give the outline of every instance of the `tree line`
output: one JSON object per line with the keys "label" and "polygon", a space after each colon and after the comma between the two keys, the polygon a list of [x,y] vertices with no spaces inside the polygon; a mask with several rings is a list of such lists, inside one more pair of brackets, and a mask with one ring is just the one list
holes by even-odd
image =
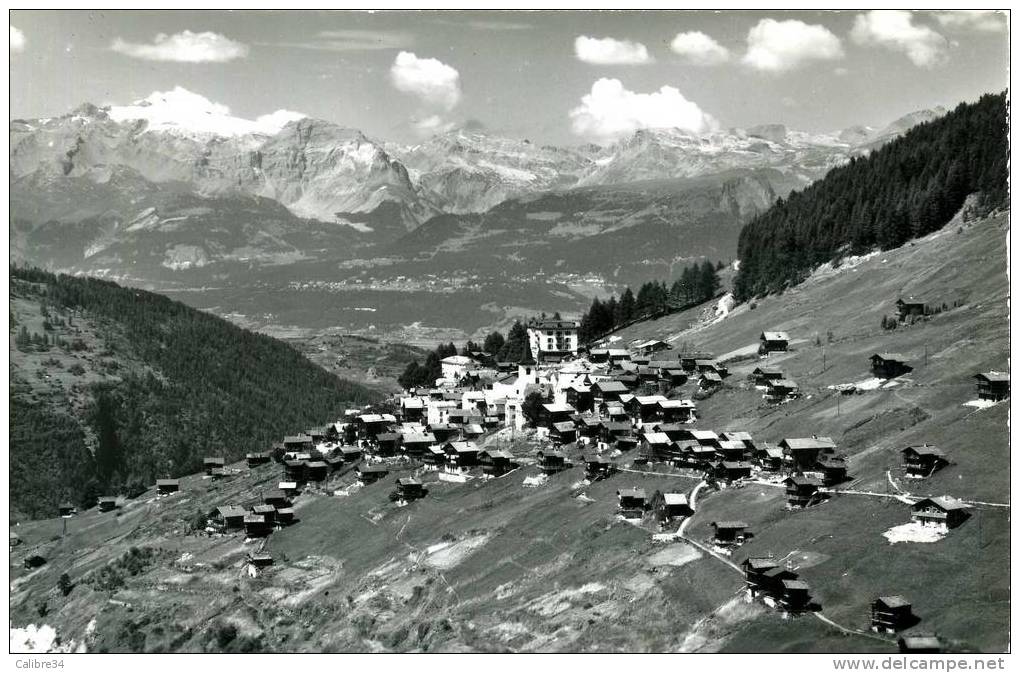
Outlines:
{"label": "tree line", "polygon": [[122,362],[117,378],[88,386],[87,407],[79,416],[71,413],[67,400],[39,400],[24,381],[11,381],[11,496],[14,507],[31,514],[52,514],[59,499],[87,507],[98,495],[136,494],[151,486],[157,478],[174,477],[199,471],[206,455],[224,456],[229,462],[243,457],[246,452],[268,449],[274,441],[340,417],[346,408],[375,402],[382,396],[359,384],[337,378],[306,359],[291,346],[265,335],[257,334],[163,296],[96,279],[52,274],[38,269],[12,267],[11,278],[21,292],[32,293],[52,311],[65,311],[90,322],[108,353]]}
{"label": "tree line", "polygon": [[721,287],[718,273],[723,267],[722,261],[714,265],[706,259],[703,263],[686,266],[680,276],[670,285],[663,281],[650,281],[643,284],[635,294],[629,286],[621,294],[618,300],[615,295],[605,301],[595,298],[587,312],[582,317],[580,322],[579,337],[582,343],[594,340],[635,321],[658,316],[696,306],[715,297]]}
{"label": "tree line", "polygon": [[779,202],[750,221],[741,232],[738,245],[740,265],[734,284],[737,300],[776,292],[803,281],[817,265],[877,249],[890,249],[940,229],[959,211],[968,195],[978,194],[978,211],[989,212],[1008,204],[1008,106],[1005,93],[984,95],[976,103],[962,103],[944,117],[921,124],[865,157],[856,157],[847,164],[833,169],[821,180]]}

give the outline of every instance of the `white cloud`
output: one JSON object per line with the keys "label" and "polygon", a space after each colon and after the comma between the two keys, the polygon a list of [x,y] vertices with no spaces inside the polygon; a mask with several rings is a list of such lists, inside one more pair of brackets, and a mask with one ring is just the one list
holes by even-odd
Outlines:
{"label": "white cloud", "polygon": [[845,76],[849,74],[849,70],[844,67],[838,67],[833,70],[835,75],[840,76]]}
{"label": "white cloud", "polygon": [[700,31],[692,31],[677,34],[670,44],[672,51],[682,56],[691,63],[697,65],[716,65],[728,61],[730,57],[730,52],[711,37]]}
{"label": "white cloud", "polygon": [[146,120],[148,130],[165,131],[179,130],[195,134],[209,134],[228,137],[256,133],[271,135],[278,133],[287,123],[304,118],[304,114],[283,109],[249,120],[231,115],[230,107],[212,101],[179,86],[170,91],[153,93],[146,98],[126,106],[111,106],[108,110],[109,117],[115,121]]}
{"label": "white cloud", "polygon": [[459,103],[461,95],[458,70],[434,58],[419,58],[413,52],[401,51],[397,56],[390,70],[391,81],[398,90],[418,96],[428,103],[438,105],[450,110]]}
{"label": "white cloud", "polygon": [[421,119],[412,119],[411,125],[418,134],[422,136],[427,136],[452,130],[456,125],[452,122],[445,121],[440,115],[432,115]]}
{"label": "white cloud", "polygon": [[665,86],[653,93],[636,93],[626,89],[618,79],[601,78],[593,84],[590,92],[582,97],[580,105],[569,112],[573,132],[578,135],[608,140],[645,128],[677,128],[694,133],[703,133],[717,128],[717,123],[695,103],[688,100],[675,87]]}
{"label": "white cloud", "polygon": [[761,71],[780,72],[795,69],[812,60],[835,60],[843,57],[844,53],[839,38],[822,25],[810,25],[798,20],[777,21],[767,18],[759,21],[749,32],[747,36],[748,49],[742,61],[747,65]]}
{"label": "white cloud", "polygon": [[1004,31],[1007,26],[1005,14],[999,11],[985,10],[953,10],[935,12],[935,18],[942,27],[951,28],[969,29],[986,32],[995,32]]}
{"label": "white cloud", "polygon": [[601,65],[626,65],[645,64],[654,62],[645,45],[638,42],[619,40],[610,37],[596,38],[581,35],[577,37],[574,44],[576,57],[583,62]]}
{"label": "white cloud", "polygon": [[197,33],[186,30],[171,36],[164,33],[157,34],[151,44],[135,43],[116,38],[110,46],[113,51],[135,58],[147,60],[194,63],[211,62],[226,62],[246,56],[248,52],[248,46],[215,32],[203,32]]}
{"label": "white cloud", "polygon": [[24,50],[27,42],[25,35],[21,30],[13,26],[10,26],[10,39],[9,48],[11,52],[20,52]]}
{"label": "white cloud", "polygon": [[914,17],[911,12],[898,10],[875,10],[856,16],[851,36],[856,43],[867,46],[881,46],[904,53],[914,65],[921,67],[931,67],[945,60],[948,43],[944,37],[929,27],[912,23]]}

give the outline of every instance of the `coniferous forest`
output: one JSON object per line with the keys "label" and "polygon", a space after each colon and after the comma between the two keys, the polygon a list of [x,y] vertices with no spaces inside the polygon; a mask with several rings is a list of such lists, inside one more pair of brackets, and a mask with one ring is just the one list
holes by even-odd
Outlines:
{"label": "coniferous forest", "polygon": [[872,153],[830,171],[825,178],[779,202],[747,224],[741,232],[738,245],[740,268],[733,284],[737,300],[775,292],[804,280],[817,265],[877,248],[888,249],[940,229],[957,213],[969,195],[978,194],[978,208],[986,213],[1007,204],[1008,150],[1007,103],[1005,93],[984,96],[974,103],[962,103],[946,116],[920,125]]}
{"label": "coniferous forest", "polygon": [[244,330],[226,321],[163,296],[96,279],[57,275],[35,269],[11,268],[12,281],[58,310],[70,309],[96,327],[109,354],[143,366],[122,367],[115,378],[89,385],[87,407],[74,415],[64,406],[36,398],[24,382],[11,381],[11,506],[30,514],[52,514],[58,501],[67,500],[84,507],[101,495],[138,494],[158,479],[198,472],[206,455],[224,456],[230,462],[244,457],[247,451],[268,450],[273,442],[338,417],[347,408],[376,401],[380,395],[360,385],[337,378],[306,359],[292,347],[270,337]]}

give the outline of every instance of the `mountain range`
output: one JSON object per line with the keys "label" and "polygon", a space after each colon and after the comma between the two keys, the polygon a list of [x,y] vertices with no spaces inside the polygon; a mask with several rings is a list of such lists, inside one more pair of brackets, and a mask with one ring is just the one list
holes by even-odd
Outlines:
{"label": "mountain range", "polygon": [[[531,277],[537,274],[597,274],[607,288],[655,273],[670,273],[675,263],[704,258],[732,260],[741,224],[793,190],[805,187],[830,170],[945,112],[941,109],[914,113],[878,130],[862,126],[827,134],[808,134],[776,124],[697,135],[674,129],[646,129],[606,146],[555,147],[490,134],[474,125],[456,129],[411,146],[378,141],[350,128],[281,110],[249,122],[216,107],[194,109],[190,92],[176,88],[121,107],[85,104],[61,117],[10,121],[11,259],[69,272],[100,275],[157,289],[304,279],[344,281],[357,276],[370,283],[475,268],[488,278]],[[579,307],[580,297],[572,297],[562,308]],[[378,261],[384,257],[387,269],[380,274]]]}

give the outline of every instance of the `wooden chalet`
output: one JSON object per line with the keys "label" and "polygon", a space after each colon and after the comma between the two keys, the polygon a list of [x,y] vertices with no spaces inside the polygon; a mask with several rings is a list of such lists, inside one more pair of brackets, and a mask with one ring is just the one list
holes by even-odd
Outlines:
{"label": "wooden chalet", "polygon": [[514,461],[514,456],[508,451],[496,449],[487,449],[480,452],[479,458],[484,474],[496,477],[504,475],[517,467],[517,465]]}
{"label": "wooden chalet", "polygon": [[174,493],[179,492],[180,488],[180,483],[178,479],[158,479],[156,485],[157,495],[165,496]]}
{"label": "wooden chalet", "polygon": [[882,596],[875,599],[871,604],[871,630],[876,632],[893,633],[914,625],[917,621],[912,612],[912,604],[902,596],[895,595],[891,596]]}
{"label": "wooden chalet", "polygon": [[232,505],[218,506],[209,518],[215,523],[220,526],[227,529],[235,528],[239,529],[244,527],[244,522],[246,511],[241,507]]}
{"label": "wooden chalet", "polygon": [[831,439],[824,437],[814,437],[810,438],[785,438],[779,442],[779,446],[784,452],[784,460],[794,472],[812,469],[817,463],[820,456],[824,454],[830,454],[835,452],[835,444]]}
{"label": "wooden chalet", "polygon": [[379,456],[393,456],[398,452],[400,445],[401,435],[393,432],[383,432],[377,434],[375,437],[373,453]]}
{"label": "wooden chalet", "polygon": [[784,352],[788,350],[790,338],[787,332],[783,331],[764,331],[760,334],[758,354],[763,355],[767,355],[773,352]]}
{"label": "wooden chalet", "polygon": [[357,469],[359,481],[366,485],[371,484],[386,477],[390,472],[387,466],[375,464],[360,464]]}
{"label": "wooden chalet", "polygon": [[314,442],[310,436],[306,434],[301,434],[292,436],[285,436],[283,443],[285,452],[296,452],[311,451],[314,447]]}
{"label": "wooden chalet", "polygon": [[307,461],[292,459],[284,462],[284,473],[287,479],[299,483],[303,483],[307,481],[306,474],[306,469]]}
{"label": "wooden chalet", "polygon": [[912,367],[906,364],[908,360],[903,354],[885,352],[873,354],[870,359],[872,372],[877,378],[888,379],[895,378],[912,371]]}
{"label": "wooden chalet", "polygon": [[299,491],[299,487],[297,482],[289,481],[280,481],[278,484],[277,489],[287,497],[293,497],[297,495]]}
{"label": "wooden chalet", "polygon": [[946,496],[935,497],[922,499],[911,506],[911,516],[912,520],[923,525],[948,530],[959,526],[969,518],[969,514],[966,510],[967,506],[962,501]]}
{"label": "wooden chalet", "polygon": [[272,524],[267,522],[265,516],[259,515],[253,513],[249,513],[244,516],[243,523],[246,536],[251,538],[258,537],[263,537],[269,535],[272,531]]}
{"label": "wooden chalet", "polygon": [[630,437],[633,435],[632,424],[628,421],[603,421],[601,436],[602,440],[607,443],[612,443],[621,438]]}
{"label": "wooden chalet", "polygon": [[620,514],[627,518],[642,518],[648,505],[645,490],[640,488],[626,488],[617,491],[618,501],[618,509]]}
{"label": "wooden chalet", "polygon": [[617,438],[615,442],[611,443],[614,449],[624,452],[628,452],[637,448],[639,442],[637,438],[632,436],[622,436]]}
{"label": "wooden chalet", "polygon": [[286,507],[278,508],[276,510],[276,522],[282,525],[289,525],[295,522],[295,516],[294,509],[291,505]]}
{"label": "wooden chalet", "polygon": [[791,612],[807,610],[811,604],[810,587],[806,582],[800,579],[785,579],[781,581],[782,591],[779,601],[784,608]]}
{"label": "wooden chalet", "polygon": [[577,439],[577,430],[574,421],[563,421],[552,424],[550,431],[550,436],[554,444],[558,446],[575,442]]}
{"label": "wooden chalet", "polygon": [[250,565],[256,568],[265,568],[273,565],[274,561],[270,553],[266,552],[255,552],[248,554],[247,561]]}
{"label": "wooden chalet", "polygon": [[980,400],[1000,401],[1010,396],[1010,382],[1008,373],[993,372],[982,373],[975,376],[977,384],[977,393]]}
{"label": "wooden chalet", "polygon": [[397,499],[404,502],[410,502],[425,497],[427,492],[422,482],[416,479],[409,477],[403,477],[396,480],[397,488],[395,492]]}
{"label": "wooden chalet", "polygon": [[267,452],[253,452],[246,454],[246,461],[249,468],[253,468],[262,465],[267,464],[272,460],[272,456]]}
{"label": "wooden chalet", "polygon": [[835,485],[846,481],[848,477],[848,469],[846,461],[842,456],[828,455],[823,455],[819,457],[816,466],[816,470],[820,473],[824,485],[829,486]]}
{"label": "wooden chalet", "polygon": [[717,544],[723,545],[740,544],[752,536],[747,530],[748,524],[742,521],[720,521],[711,523],[714,533],[713,541]]}
{"label": "wooden chalet", "polygon": [[222,457],[205,457],[203,461],[203,467],[207,476],[211,476],[214,470],[218,468],[221,472],[225,466],[225,459]]}
{"label": "wooden chalet", "polygon": [[592,482],[610,477],[615,471],[615,464],[607,458],[595,455],[586,455],[583,459],[585,466],[585,478]]}
{"label": "wooden chalet", "polygon": [[766,445],[756,450],[754,456],[756,462],[760,465],[763,470],[774,472],[778,472],[782,469],[784,457],[784,453],[782,448]]}
{"label": "wooden chalet", "polygon": [[659,419],[661,408],[658,403],[668,401],[663,395],[652,395],[648,396],[635,396],[624,406],[631,418],[639,420],[643,423],[651,422]]}
{"label": "wooden chalet", "polygon": [[740,442],[744,444],[748,455],[752,454],[756,449],[756,445],[751,434],[745,431],[725,431],[719,434],[720,441],[736,442]]}
{"label": "wooden chalet", "polygon": [[768,385],[769,381],[778,380],[785,378],[783,373],[779,368],[773,367],[757,367],[752,371],[751,376],[754,385],[763,387]]}
{"label": "wooden chalet", "polygon": [[118,507],[117,498],[113,496],[106,496],[98,498],[98,508],[100,512],[106,512],[115,510]]}
{"label": "wooden chalet", "polygon": [[722,378],[717,372],[708,371],[701,374],[698,381],[699,388],[702,390],[711,390],[720,387],[723,382]]}
{"label": "wooden chalet", "polygon": [[783,482],[786,487],[787,500],[788,506],[793,507],[801,508],[816,504],[822,500],[822,495],[819,490],[823,484],[817,477],[799,476],[790,476]]}
{"label": "wooden chalet", "polygon": [[749,449],[743,441],[723,439],[719,439],[717,450],[722,459],[728,461],[743,461],[750,453]]}
{"label": "wooden chalet", "polygon": [[638,353],[645,356],[662,351],[669,350],[670,348],[669,344],[660,340],[652,339],[637,344],[633,346],[633,350]]}
{"label": "wooden chalet", "polygon": [[790,379],[776,379],[768,381],[764,396],[767,401],[777,403],[800,396],[800,390],[798,384],[794,381]]}
{"label": "wooden chalet", "polygon": [[461,430],[458,426],[447,423],[434,423],[427,426],[430,432],[435,438],[437,442],[442,443],[449,441],[460,436]]}
{"label": "wooden chalet", "polygon": [[936,304],[918,297],[909,296],[898,298],[895,304],[900,322],[907,322],[914,318],[923,317],[935,313]]}
{"label": "wooden chalet", "polygon": [[401,410],[404,421],[413,422],[422,420],[425,414],[426,408],[426,403],[425,399],[415,396],[411,396],[401,398]]}
{"label": "wooden chalet", "polygon": [[665,524],[693,514],[693,511],[690,506],[686,494],[680,493],[666,493],[656,490],[653,494],[649,503],[649,507],[659,521]]}
{"label": "wooden chalet", "polygon": [[390,426],[396,422],[396,418],[390,414],[362,414],[354,418],[354,424],[358,438],[369,440],[374,439],[378,434],[386,432]]}
{"label": "wooden chalet", "polygon": [[700,361],[714,361],[714,355],[707,352],[690,352],[682,353],[679,358],[680,368],[689,374],[694,373],[698,371],[698,367],[697,363]]}
{"label": "wooden chalet", "polygon": [[752,464],[745,461],[721,461],[715,465],[714,473],[715,477],[720,480],[730,482],[750,478],[752,470]]}
{"label": "wooden chalet", "polygon": [[361,448],[355,445],[340,446],[340,453],[345,463],[352,463],[357,461],[362,458],[363,453]]}
{"label": "wooden chalet", "polygon": [[464,472],[470,470],[471,468],[479,465],[479,450],[477,446],[474,442],[462,441],[449,441],[444,444],[442,448],[445,455],[445,469],[450,472]]}
{"label": "wooden chalet", "polygon": [[595,396],[591,384],[575,383],[565,388],[566,403],[581,412],[591,411],[594,407]]}
{"label": "wooden chalet", "polygon": [[423,454],[421,458],[424,465],[431,469],[438,469],[446,464],[446,454],[441,444],[435,444],[428,447]]}
{"label": "wooden chalet", "polygon": [[77,509],[75,505],[69,502],[65,502],[58,505],[59,516],[64,517],[71,517],[77,513]]}
{"label": "wooden chalet", "polygon": [[265,504],[260,504],[251,506],[251,514],[263,517],[267,525],[271,526],[275,524],[276,516],[276,509],[273,505]]}
{"label": "wooden chalet", "polygon": [[780,567],[777,561],[772,557],[749,557],[743,561],[740,565],[744,572],[745,582],[752,596],[755,596],[757,592],[763,591],[768,589],[769,580],[765,577],[765,573],[774,569]]}
{"label": "wooden chalet", "polygon": [[644,432],[641,437],[641,454],[648,462],[660,462],[668,460],[672,457],[672,447],[673,443],[669,436],[664,433],[658,432]]}
{"label": "wooden chalet", "polygon": [[942,450],[935,446],[925,444],[917,446],[911,446],[902,450],[903,458],[903,466],[907,475],[914,478],[927,478],[937,471],[948,465],[948,460]]}
{"label": "wooden chalet", "polygon": [[568,404],[552,403],[546,403],[539,406],[538,414],[537,425],[551,428],[554,424],[564,422],[570,421],[572,416],[577,413],[576,409]]}
{"label": "wooden chalet", "polygon": [[542,450],[537,453],[540,468],[544,474],[551,475],[567,469],[572,466],[563,452],[556,450]]}
{"label": "wooden chalet", "polygon": [[621,382],[617,380],[608,380],[594,383],[591,387],[594,402],[600,405],[615,401],[619,401],[621,395],[629,394],[629,388]]}
{"label": "wooden chalet", "polygon": [[422,456],[427,448],[436,443],[436,438],[432,433],[412,432],[408,432],[401,435],[401,448],[403,453],[408,456],[417,458]]}
{"label": "wooden chalet", "polygon": [[710,373],[718,375],[721,379],[727,377],[729,374],[728,368],[716,361],[716,360],[709,359],[707,360],[696,360],[695,363],[697,372],[702,375]]}
{"label": "wooden chalet", "polygon": [[290,497],[286,491],[281,489],[274,489],[263,494],[263,503],[273,507],[283,507],[290,506],[291,502]]}

